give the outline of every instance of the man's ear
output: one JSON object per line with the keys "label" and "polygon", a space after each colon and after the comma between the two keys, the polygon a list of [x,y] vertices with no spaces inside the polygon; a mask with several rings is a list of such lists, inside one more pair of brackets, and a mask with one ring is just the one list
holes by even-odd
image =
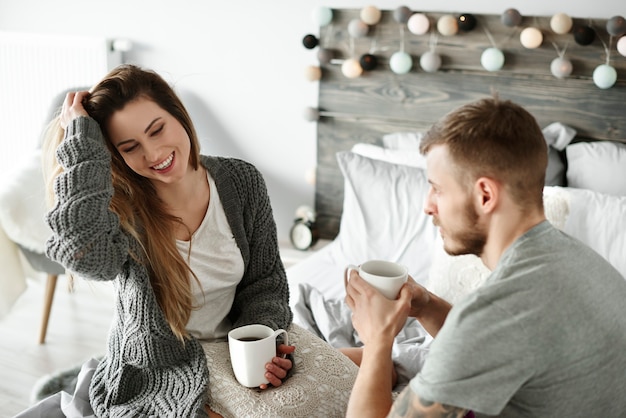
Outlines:
{"label": "man's ear", "polygon": [[476,203],[477,210],[484,214],[491,214],[497,207],[500,199],[501,185],[493,179],[486,177],[481,177],[476,180],[474,185],[475,205]]}

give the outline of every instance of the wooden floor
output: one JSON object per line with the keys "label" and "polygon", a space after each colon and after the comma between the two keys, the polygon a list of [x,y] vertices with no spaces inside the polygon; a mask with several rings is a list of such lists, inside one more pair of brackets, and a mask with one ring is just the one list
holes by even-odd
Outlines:
{"label": "wooden floor", "polygon": [[82,364],[91,357],[103,354],[106,343],[106,337],[112,315],[112,288],[110,283],[96,283],[77,280],[73,294],[68,291],[68,279],[64,276],[59,277],[49,322],[46,343],[41,346],[38,342],[42,311],[45,279],[29,279],[27,290],[20,297],[6,317],[0,319],[0,417],[11,417],[29,407],[31,392],[34,385],[42,376]]}

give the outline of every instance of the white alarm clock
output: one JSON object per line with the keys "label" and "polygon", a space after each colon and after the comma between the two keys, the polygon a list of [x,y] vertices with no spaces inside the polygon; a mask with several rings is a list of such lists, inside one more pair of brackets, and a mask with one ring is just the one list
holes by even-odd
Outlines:
{"label": "white alarm clock", "polygon": [[295,219],[294,223],[290,231],[290,239],[292,244],[296,249],[304,251],[312,247],[318,240],[319,236],[315,221],[315,217],[312,210],[307,207],[300,207],[296,213],[299,217]]}

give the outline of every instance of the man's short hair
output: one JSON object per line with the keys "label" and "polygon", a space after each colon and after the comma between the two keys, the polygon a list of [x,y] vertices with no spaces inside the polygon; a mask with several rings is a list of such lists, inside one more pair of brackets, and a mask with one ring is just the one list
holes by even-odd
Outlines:
{"label": "man's short hair", "polygon": [[450,154],[456,165],[456,173],[461,184],[472,185],[479,177],[488,177],[500,182],[506,187],[517,204],[524,207],[530,204],[542,203],[542,194],[548,157],[547,146],[541,130],[534,117],[521,106],[508,100],[501,100],[495,95],[462,106],[449,113],[433,125],[422,140],[419,150],[425,155],[435,145],[447,145]]}

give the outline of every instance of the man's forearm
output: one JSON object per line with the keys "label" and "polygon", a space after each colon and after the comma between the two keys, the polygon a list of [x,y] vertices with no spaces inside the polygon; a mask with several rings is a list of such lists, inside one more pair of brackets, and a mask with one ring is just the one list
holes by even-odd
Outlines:
{"label": "man's forearm", "polygon": [[421,308],[419,312],[413,315],[422,325],[431,336],[435,337],[443,325],[448,314],[452,307],[450,303],[443,299],[435,295],[431,292],[429,292],[429,299],[427,304]]}
{"label": "man's forearm", "polygon": [[383,344],[371,343],[364,346],[358,374],[349,401],[346,417],[351,418],[369,418],[384,417],[388,414],[392,404],[392,398],[391,394],[392,388],[391,375],[390,371],[393,367],[391,356],[392,344]]}

